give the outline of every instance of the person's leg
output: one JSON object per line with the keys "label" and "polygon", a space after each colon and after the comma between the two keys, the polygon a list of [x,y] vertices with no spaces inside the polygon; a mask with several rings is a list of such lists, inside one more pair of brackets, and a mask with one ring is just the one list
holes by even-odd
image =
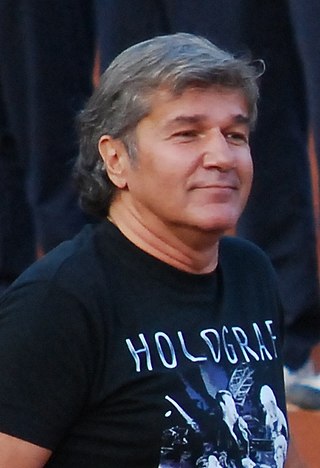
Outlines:
{"label": "person's leg", "polygon": [[252,137],[251,144],[255,167],[254,185],[248,205],[239,225],[239,234],[252,240],[262,247],[269,255],[278,274],[281,298],[285,309],[285,342],[284,355],[286,364],[294,370],[302,366],[308,357],[314,344],[318,342],[320,334],[320,323],[315,230],[312,201],[310,169],[307,150],[308,134],[308,123],[304,82],[301,65],[294,42],[288,13],[284,3],[278,2],[272,6],[271,4],[258,6],[252,11],[249,45],[255,54],[266,60],[266,71],[261,82],[261,96],[257,128]]}
{"label": "person's leg", "polygon": [[320,4],[317,0],[305,2],[297,0],[288,0],[295,39],[300,55],[303,66],[307,89],[307,98],[309,109],[311,128],[313,132],[319,168],[320,166],[320,95],[319,91],[320,75],[320,37],[319,30]]}
{"label": "person's leg", "polygon": [[28,180],[28,193],[34,216],[38,243],[44,251],[48,251],[62,241],[73,236],[86,222],[86,218],[78,206],[77,196],[72,186],[71,175],[78,148],[75,126],[75,117],[92,91],[92,75],[94,56],[94,19],[92,2],[85,0],[50,0],[43,2],[36,0],[24,1],[24,10],[21,19],[25,32],[25,52],[27,64],[26,84],[28,95],[28,110],[30,145]]}
{"label": "person's leg", "polygon": [[[318,409],[320,405],[320,375],[316,371],[315,366],[310,357],[312,347],[319,343],[320,315],[319,284],[317,280],[319,276],[319,268],[317,268],[316,241],[315,231],[309,221],[305,229],[305,243],[301,240],[298,244],[303,255],[304,263],[298,257],[299,263],[304,268],[305,276],[300,268],[300,284],[298,275],[293,285],[298,289],[287,290],[288,297],[291,298],[291,315],[287,314],[285,353],[287,365],[285,372],[287,399],[291,402],[310,409]],[[320,153],[320,106],[318,88],[320,77],[320,37],[318,33],[318,17],[320,13],[320,5],[316,2],[310,2],[306,6],[295,0],[287,0],[287,6],[290,16],[292,28],[292,35],[303,71],[303,78],[300,87],[304,86],[306,95],[304,100],[309,123],[308,132],[312,131],[316,150],[315,170],[319,169]],[[316,192],[314,196],[319,196],[319,187],[314,187]],[[318,212],[314,218],[320,217]],[[295,301],[300,300],[295,307]],[[306,186],[310,187],[310,180]],[[305,356],[305,363],[301,361]],[[305,209],[308,214],[310,209]]]}
{"label": "person's leg", "polygon": [[235,1],[233,0],[204,0],[197,2],[193,0],[162,0],[165,7],[167,21],[170,32],[187,32],[206,37],[218,46],[230,51],[239,52],[247,49],[245,42],[245,37],[244,32],[248,0]]}
{"label": "person's leg", "polygon": [[34,232],[31,214],[26,198],[25,185],[25,166],[24,161],[20,158],[13,138],[4,119],[4,106],[2,101],[0,107],[1,120],[0,127],[0,191],[1,195],[0,200],[0,293],[26,268],[35,260]]}
{"label": "person's leg", "polygon": [[[27,119],[25,102],[23,90],[24,88],[25,64],[23,56],[20,52],[23,41],[23,32],[18,24],[17,19],[21,13],[21,5],[18,1],[13,4],[10,0],[0,0],[0,142],[0,190],[1,194],[0,201],[0,289],[3,290],[27,267],[35,260],[35,247],[34,228],[31,211],[27,199],[25,184],[28,150],[28,142],[26,132],[26,123]],[[17,101],[17,108],[12,104]]]}
{"label": "person's leg", "polygon": [[239,50],[239,44],[243,44],[243,18],[248,0],[242,0],[242,2],[234,2],[234,0],[215,0],[196,2],[192,0],[137,0],[133,2],[129,0],[95,0],[96,8],[96,17],[99,42],[101,68],[102,72],[118,54],[126,48],[136,43],[158,35],[180,32],[188,32],[208,37],[219,46],[234,50]]}
{"label": "person's leg", "polygon": [[141,41],[146,40],[157,35],[166,34],[170,33],[166,9],[163,0],[95,0],[96,10],[96,20],[98,35],[98,43],[100,55],[101,71],[103,72],[113,59],[123,50],[132,45]]}

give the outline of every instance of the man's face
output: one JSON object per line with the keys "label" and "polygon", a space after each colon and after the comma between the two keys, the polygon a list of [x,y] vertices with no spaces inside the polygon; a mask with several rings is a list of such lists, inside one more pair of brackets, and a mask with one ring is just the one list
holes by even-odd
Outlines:
{"label": "man's face", "polygon": [[137,151],[137,161],[129,167],[127,174],[127,199],[147,226],[160,221],[174,230],[183,228],[220,232],[234,227],[246,203],[252,180],[252,162],[248,142],[249,131],[247,106],[244,96],[238,91],[211,87],[207,89],[188,88],[180,97],[174,97],[166,91],[157,91],[152,100],[152,111],[148,116],[141,120],[136,129]]}

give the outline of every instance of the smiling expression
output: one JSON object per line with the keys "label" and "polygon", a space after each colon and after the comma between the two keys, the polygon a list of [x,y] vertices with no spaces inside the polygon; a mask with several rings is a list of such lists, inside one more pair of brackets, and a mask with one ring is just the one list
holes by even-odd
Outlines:
{"label": "smiling expression", "polygon": [[187,228],[209,231],[222,232],[234,227],[245,205],[251,187],[252,177],[252,162],[248,143],[249,133],[249,121],[246,101],[241,91],[212,87],[207,89],[189,88],[178,97],[173,97],[167,90],[159,90],[152,96],[152,112],[140,121],[136,128],[137,160],[129,165],[126,174],[126,201],[137,217],[143,219],[145,224],[159,221],[172,229]]}

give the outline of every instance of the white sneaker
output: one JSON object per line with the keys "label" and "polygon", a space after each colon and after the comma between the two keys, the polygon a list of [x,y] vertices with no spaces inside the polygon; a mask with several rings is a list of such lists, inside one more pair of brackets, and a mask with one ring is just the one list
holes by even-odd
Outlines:
{"label": "white sneaker", "polygon": [[320,410],[320,374],[316,373],[313,361],[310,358],[302,367],[294,371],[290,370],[286,367],[284,367],[284,376],[286,395],[287,401],[304,409]]}

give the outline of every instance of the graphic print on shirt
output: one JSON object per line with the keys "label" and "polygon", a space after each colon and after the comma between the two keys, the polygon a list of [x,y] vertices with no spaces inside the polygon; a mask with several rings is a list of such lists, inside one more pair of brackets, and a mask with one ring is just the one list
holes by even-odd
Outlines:
{"label": "graphic print on shirt", "polygon": [[[183,331],[165,332],[159,331],[150,336],[143,333],[126,340],[127,347],[134,361],[136,373],[151,373],[160,366],[176,373],[177,382],[176,389],[172,389],[165,395],[164,428],[162,436],[160,461],[159,468],[186,467],[198,467],[202,468],[223,467],[235,468],[239,467],[282,468],[286,458],[288,439],[288,428],[286,418],[279,406],[276,397],[278,389],[273,384],[274,372],[268,373],[268,367],[273,366],[278,357],[276,346],[277,338],[274,334],[272,320],[267,320],[259,324],[254,323],[245,330],[238,326],[223,326],[218,329],[204,329],[197,331],[191,344]],[[198,344],[202,339],[203,347],[193,345]],[[182,361],[188,361],[190,365],[184,365]]]}
{"label": "graphic print on shirt", "polygon": [[[204,355],[195,355],[188,351],[188,342],[182,331],[178,331],[172,334],[161,332],[156,332],[152,338],[146,337],[144,333],[139,333],[137,338],[134,340],[127,338],[126,343],[131,354],[134,359],[137,373],[147,369],[152,372],[154,364],[158,357],[164,367],[172,369],[178,367],[178,356],[181,351],[185,359],[194,362],[208,361],[208,353],[215,363],[222,362],[226,360],[233,365],[243,360],[247,362],[256,361],[265,361],[272,360],[277,357],[277,353],[276,344],[277,338],[274,334],[272,327],[273,323],[272,320],[266,320],[262,326],[254,322],[250,331],[250,337],[241,327],[237,326],[230,327],[222,326],[220,330],[213,328],[209,328],[201,330],[195,339],[203,344],[205,351]],[[154,348],[156,349],[156,357],[151,353]]]}
{"label": "graphic print on shirt", "polygon": [[187,397],[180,402],[181,395],[166,395],[167,405],[166,417],[167,425],[163,433],[160,463],[159,468],[180,467],[199,467],[204,468],[221,467],[236,467],[283,468],[286,457],[288,440],[288,428],[285,416],[279,407],[273,389],[268,385],[258,386],[255,380],[255,372],[251,366],[245,363],[238,364],[229,378],[222,368],[207,362],[180,376],[184,386]]}

